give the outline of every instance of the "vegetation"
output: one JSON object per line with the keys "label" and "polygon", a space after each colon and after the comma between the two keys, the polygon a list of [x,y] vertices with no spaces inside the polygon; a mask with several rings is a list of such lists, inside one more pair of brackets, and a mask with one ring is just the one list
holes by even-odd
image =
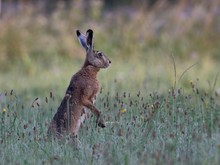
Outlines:
{"label": "vegetation", "polygon": [[[43,12],[41,7],[21,5],[19,10],[14,13],[7,12],[2,14],[0,21],[0,141],[0,160],[2,164],[73,164],[134,164],[219,164],[220,160],[220,97],[219,64],[220,60],[219,1],[210,0],[208,4],[204,1],[190,4],[180,1],[174,5],[156,2],[151,8],[139,5],[120,6],[116,8],[108,8],[100,1],[91,1],[90,8],[86,14],[82,1],[73,1],[67,10],[65,4],[59,3],[57,8],[48,15]],[[75,34],[76,28],[84,31],[91,27],[94,31],[95,48],[106,53],[113,63],[107,70],[100,70],[99,77],[102,88],[95,104],[102,110],[108,125],[104,130],[95,126],[95,119],[92,115],[85,123],[79,133],[79,145],[77,150],[67,143],[61,144],[57,140],[52,141],[46,137],[48,125],[59,105],[71,77],[81,66],[85,57],[85,53],[78,43]]]}
{"label": "vegetation", "polygon": [[146,94],[139,92],[136,96],[126,92],[122,94],[117,93],[113,94],[102,89],[96,103],[97,107],[101,108],[107,122],[107,128],[103,129],[95,126],[95,117],[88,118],[79,133],[79,139],[78,150],[67,142],[60,145],[58,141],[52,141],[46,137],[46,131],[57,106],[57,100],[52,93],[44,98],[36,98],[31,104],[27,104],[22,97],[16,95],[13,91],[1,95],[3,109],[0,115],[1,121],[0,140],[1,150],[1,163],[6,164],[70,164],[74,162],[74,164],[217,164],[219,163],[220,146],[219,143],[220,114],[219,107],[216,103],[216,97],[211,97],[206,93],[201,92],[198,87],[199,82],[191,82],[192,93],[186,95],[183,90],[177,90],[171,89],[162,95],[155,93]]}

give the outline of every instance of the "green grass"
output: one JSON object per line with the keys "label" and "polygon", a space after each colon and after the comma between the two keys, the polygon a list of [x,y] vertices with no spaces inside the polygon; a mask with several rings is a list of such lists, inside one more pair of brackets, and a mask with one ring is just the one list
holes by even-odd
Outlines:
{"label": "green grass", "polygon": [[[191,82],[192,92],[185,94],[183,90],[177,90],[171,89],[162,95],[155,93],[148,93],[145,91],[132,95],[129,93],[116,93],[108,92],[103,89],[96,102],[96,106],[101,109],[107,123],[107,127],[103,129],[95,127],[95,121],[94,117],[88,118],[79,132],[79,138],[80,142],[77,149],[67,143],[61,144],[46,137],[46,131],[60,101],[53,93],[41,98],[34,99],[29,103],[20,96],[13,92],[1,93],[1,109],[6,109],[0,113],[1,122],[0,139],[1,164],[73,164],[113,164],[217,164],[219,163],[220,145],[219,141],[220,135],[219,129],[220,123],[220,108],[216,101],[217,97],[212,97],[206,93],[201,92],[196,84],[197,82]],[[122,108],[126,108],[126,112],[120,113]]]}

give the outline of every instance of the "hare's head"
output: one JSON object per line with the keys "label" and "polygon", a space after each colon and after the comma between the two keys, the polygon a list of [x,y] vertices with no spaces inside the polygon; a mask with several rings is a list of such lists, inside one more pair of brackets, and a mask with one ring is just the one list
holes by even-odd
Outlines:
{"label": "hare's head", "polygon": [[96,50],[94,50],[93,41],[93,32],[90,28],[88,31],[87,29],[86,35],[85,35],[78,30],[76,32],[78,39],[81,45],[86,51],[86,58],[84,66],[90,65],[94,66],[98,68],[106,68],[110,65],[111,61],[109,60],[105,54],[100,51]]}

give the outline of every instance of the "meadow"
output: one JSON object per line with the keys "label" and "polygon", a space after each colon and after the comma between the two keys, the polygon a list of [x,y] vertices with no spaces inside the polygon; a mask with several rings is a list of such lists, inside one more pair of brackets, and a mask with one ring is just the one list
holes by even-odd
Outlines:
{"label": "meadow", "polygon": [[[89,14],[84,14],[80,1],[76,1],[67,11],[61,2],[55,11],[49,16],[43,13],[40,8],[25,6],[17,14],[5,13],[0,21],[0,164],[154,164],[210,164],[217,165],[220,161],[220,87],[219,73],[220,51],[220,38],[219,1],[210,0],[210,6],[204,2],[190,7],[183,3],[175,6],[166,6],[159,4],[149,11],[139,6],[134,7],[103,11],[102,4],[99,0],[93,4]],[[108,69],[101,70],[98,76],[101,88],[95,104],[103,112],[107,127],[103,129],[96,127],[95,119],[92,115],[85,122],[79,132],[79,142],[77,150],[67,142],[61,144],[55,140],[48,139],[46,135],[48,125],[57,109],[72,76],[82,65],[86,54],[76,39],[75,31],[79,29],[85,31],[91,27],[94,31],[95,48],[104,52],[111,59],[112,63]]]}

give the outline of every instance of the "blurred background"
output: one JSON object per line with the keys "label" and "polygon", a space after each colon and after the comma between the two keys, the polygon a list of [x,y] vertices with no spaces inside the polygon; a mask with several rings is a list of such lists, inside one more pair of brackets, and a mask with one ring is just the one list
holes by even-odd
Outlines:
{"label": "blurred background", "polygon": [[203,89],[213,94],[220,94],[220,82],[218,78],[220,70],[220,0],[214,0],[136,0],[50,0],[0,0],[0,90],[1,92],[13,89],[19,93],[29,97],[39,96],[47,94],[51,91],[55,92],[59,97],[62,97],[71,77],[82,65],[85,58],[85,53],[78,42],[75,32],[78,29],[84,32],[90,28],[94,30],[94,42],[95,48],[104,52],[112,60],[112,65],[108,69],[100,71],[99,78],[104,91],[119,92],[127,91],[131,93],[141,91],[145,93],[156,92],[162,93],[172,87],[182,88],[186,91],[191,87],[190,83],[195,82]]}

